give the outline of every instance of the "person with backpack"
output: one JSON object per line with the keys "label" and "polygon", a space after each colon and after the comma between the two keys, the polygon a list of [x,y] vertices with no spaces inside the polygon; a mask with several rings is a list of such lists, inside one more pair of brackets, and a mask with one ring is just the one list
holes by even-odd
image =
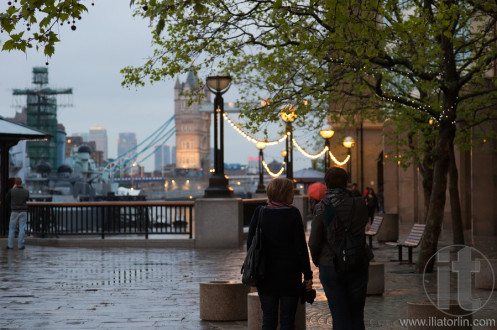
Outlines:
{"label": "person with backpack", "polygon": [[324,178],[327,188],[324,198],[316,205],[309,240],[309,245],[312,261],[319,269],[319,277],[327,298],[333,321],[333,329],[340,330],[356,330],[365,329],[364,320],[364,311],[367,288],[369,261],[372,257],[367,249],[365,233],[365,228],[368,222],[368,213],[364,200],[360,197],[353,197],[347,189],[348,176],[346,171],[338,167],[333,167],[327,170]]}
{"label": "person with backpack", "polygon": [[[276,178],[268,183],[266,190],[268,201],[267,206],[259,206],[255,211],[250,223],[247,241],[247,250],[249,250],[258,222],[262,232],[262,248],[264,256],[264,271],[263,278],[258,281],[256,285],[261,305],[263,315],[262,330],[272,329],[277,330],[278,315],[280,319],[280,329],[294,329],[296,311],[303,290],[312,291],[312,278],[313,278],[301,214],[297,208],[292,205],[294,197],[294,189],[293,182],[286,178]],[[263,208],[262,213],[259,208]]]}

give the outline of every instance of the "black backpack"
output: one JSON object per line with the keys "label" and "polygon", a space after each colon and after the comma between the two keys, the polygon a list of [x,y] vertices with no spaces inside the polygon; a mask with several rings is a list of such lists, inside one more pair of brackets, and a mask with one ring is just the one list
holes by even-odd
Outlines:
{"label": "black backpack", "polygon": [[[339,273],[346,273],[367,268],[369,261],[373,259],[372,252],[366,241],[353,236],[349,231],[350,224],[355,210],[356,200],[354,197],[352,207],[347,220],[345,223],[339,221],[337,213],[332,204],[328,205],[325,211],[325,224],[327,231],[328,242],[332,248],[335,271]],[[336,236],[337,228],[343,224],[344,225],[343,236],[341,242],[338,246],[333,247],[337,237]]]}

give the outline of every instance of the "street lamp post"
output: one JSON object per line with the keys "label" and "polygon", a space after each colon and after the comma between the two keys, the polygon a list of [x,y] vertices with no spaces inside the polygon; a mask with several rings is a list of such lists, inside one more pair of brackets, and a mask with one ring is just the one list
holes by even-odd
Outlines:
{"label": "street lamp post", "polygon": [[267,145],[263,142],[258,142],[257,141],[256,146],[259,150],[259,182],[258,186],[256,190],[256,193],[264,193],[266,192],[264,183],[263,174],[264,176],[263,169],[263,150],[266,146]]}
{"label": "street lamp post", "polygon": [[286,154],[285,158],[286,162],[287,178],[294,182],[295,190],[295,194],[299,194],[299,190],[296,188],[294,179],[293,178],[293,131],[292,122],[297,118],[296,109],[291,105],[287,105],[282,108],[280,112],[280,116],[282,120],[286,123],[286,129],[285,127],[287,137],[285,145],[286,149],[285,148]]}
{"label": "street lamp post", "polygon": [[348,136],[344,138],[343,143],[343,145],[346,149],[347,147],[347,153],[349,157],[349,159],[347,163],[347,169],[349,181],[350,184],[351,182],[351,148],[354,147],[355,143],[354,137]]}
{"label": "street lamp post", "polygon": [[209,179],[209,185],[205,191],[204,197],[209,198],[233,197],[233,189],[229,185],[229,181],[224,172],[224,127],[223,123],[224,105],[224,101],[222,95],[229,89],[231,82],[231,76],[227,75],[217,75],[213,76],[209,76],[206,81],[208,89],[215,94],[214,105],[214,172]]}
{"label": "street lamp post", "polygon": [[331,125],[327,124],[328,125],[323,126],[319,133],[320,133],[321,137],[325,140],[325,147],[328,147],[328,151],[325,154],[324,162],[325,172],[329,168],[331,163],[329,154],[330,146],[329,141],[334,134],[334,131]]}

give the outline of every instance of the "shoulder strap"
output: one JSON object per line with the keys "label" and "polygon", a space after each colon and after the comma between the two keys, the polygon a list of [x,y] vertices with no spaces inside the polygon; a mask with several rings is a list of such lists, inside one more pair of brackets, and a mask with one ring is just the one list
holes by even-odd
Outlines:
{"label": "shoulder strap", "polygon": [[350,224],[352,220],[352,216],[354,212],[355,209],[356,199],[354,196],[351,209],[349,215],[348,220],[346,222],[345,226],[345,230],[348,231]]}

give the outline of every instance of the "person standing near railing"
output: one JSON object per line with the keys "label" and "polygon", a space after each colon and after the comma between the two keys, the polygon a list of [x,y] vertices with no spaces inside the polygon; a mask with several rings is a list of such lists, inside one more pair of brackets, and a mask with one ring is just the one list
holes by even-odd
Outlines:
{"label": "person standing near railing", "polygon": [[25,249],[24,240],[25,232],[26,228],[27,214],[27,202],[29,198],[29,191],[23,187],[21,178],[17,177],[15,179],[15,183],[12,189],[9,190],[7,194],[7,200],[10,200],[10,205],[11,213],[10,218],[9,229],[8,242],[7,249],[12,249],[14,244],[15,232],[18,226],[19,231],[18,236],[18,249]]}

